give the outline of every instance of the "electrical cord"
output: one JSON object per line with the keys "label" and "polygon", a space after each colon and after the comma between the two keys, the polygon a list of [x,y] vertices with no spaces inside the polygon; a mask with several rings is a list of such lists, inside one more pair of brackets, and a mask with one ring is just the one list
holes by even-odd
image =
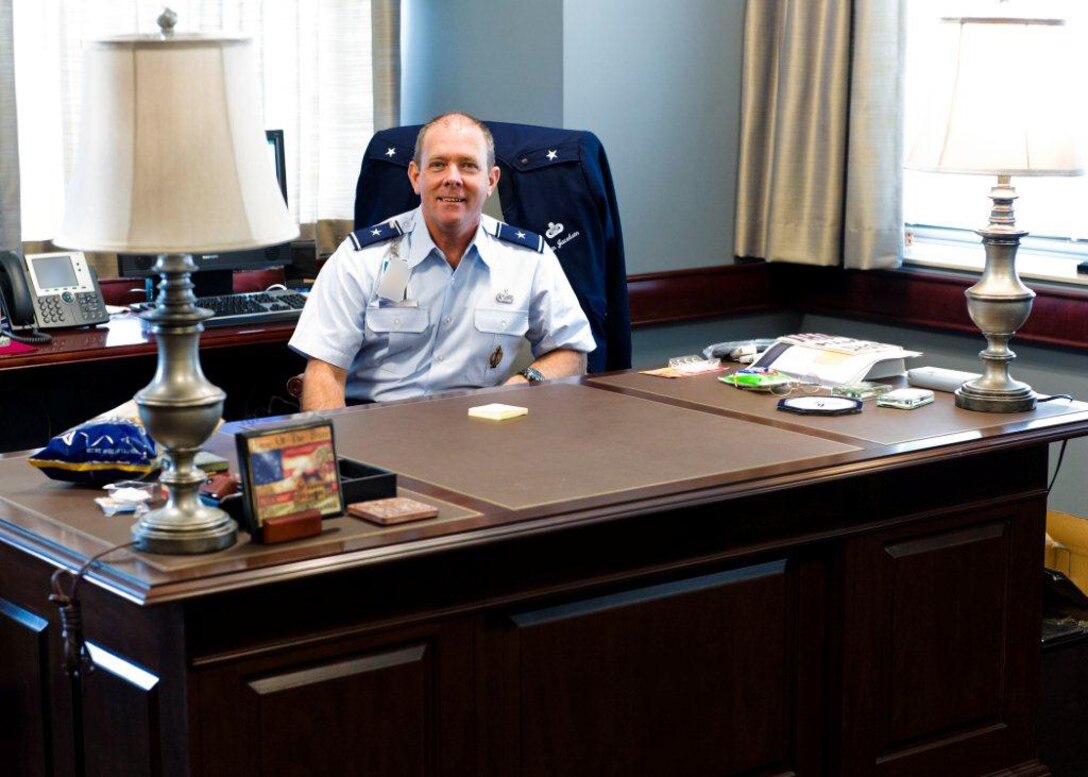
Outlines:
{"label": "electrical cord", "polygon": [[1039,403],[1050,402],[1059,399],[1064,399],[1068,401],[1073,401],[1074,397],[1070,394],[1055,394],[1042,398],[1038,398],[1037,401]]}
{"label": "electrical cord", "polygon": [[[1046,491],[1048,498],[1055,483],[1059,472],[1061,468],[1068,441],[1068,439],[1064,439],[1061,443],[1059,454],[1055,468],[1049,484]],[[1068,401],[1073,401],[1074,397],[1070,394],[1054,394],[1046,397],[1037,399],[1038,403],[1050,402],[1059,399],[1064,399]]]}
{"label": "electrical cord", "polygon": [[1056,481],[1059,472],[1061,468],[1068,440],[1068,439],[1062,440],[1058,458],[1051,480],[1047,488],[1046,493],[1048,497]]}
{"label": "electrical cord", "polygon": [[[78,597],[78,587],[87,571],[103,557],[115,551],[132,546],[135,542],[129,542],[124,544],[113,546],[91,557],[73,574],[67,568],[56,569],[51,578],[52,592],[49,597],[49,601],[57,605],[60,615],[63,652],[62,666],[69,677],[75,679],[94,671],[94,666],[84,639],[81,609]],[[63,581],[65,577],[71,578],[71,583],[66,587]]]}
{"label": "electrical cord", "polygon": [[[130,542],[108,548],[92,557],[85,562],[74,575],[65,568],[56,570],[51,577],[52,592],[48,599],[58,606],[61,624],[62,654],[62,667],[69,680],[71,699],[71,734],[74,751],[74,774],[78,777],[83,777],[86,773],[84,746],[85,739],[84,728],[83,677],[93,672],[95,667],[84,639],[81,609],[77,593],[79,584],[87,571],[105,555],[134,544]],[[66,591],[62,581],[65,575],[73,580]]]}

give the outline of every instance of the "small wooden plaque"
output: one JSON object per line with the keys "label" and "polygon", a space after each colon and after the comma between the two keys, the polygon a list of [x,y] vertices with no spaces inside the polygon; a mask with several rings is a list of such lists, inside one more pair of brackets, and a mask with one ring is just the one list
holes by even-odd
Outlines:
{"label": "small wooden plaque", "polygon": [[385,526],[432,518],[438,516],[438,509],[430,505],[405,497],[390,498],[353,503],[347,506],[347,513],[352,516]]}
{"label": "small wooden plaque", "polygon": [[291,515],[272,517],[265,520],[262,525],[260,532],[254,535],[255,540],[264,544],[272,544],[304,538],[320,534],[322,527],[322,518],[319,511],[315,508]]}

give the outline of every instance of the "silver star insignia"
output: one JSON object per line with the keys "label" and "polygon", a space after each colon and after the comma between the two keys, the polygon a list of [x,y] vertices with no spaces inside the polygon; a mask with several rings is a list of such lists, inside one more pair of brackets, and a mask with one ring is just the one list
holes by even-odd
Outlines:
{"label": "silver star insignia", "polygon": [[524,231],[518,231],[516,234],[517,239],[524,239],[526,235]]}
{"label": "silver star insignia", "polygon": [[381,236],[381,230],[378,228],[374,228],[371,232],[372,235],[378,237],[376,236]]}
{"label": "silver star insignia", "polygon": [[394,147],[390,147],[385,154],[387,157],[391,157],[395,156],[396,152],[396,150]]}
{"label": "silver star insignia", "polygon": [[549,150],[546,155],[549,161],[554,161],[557,157],[557,150]]}

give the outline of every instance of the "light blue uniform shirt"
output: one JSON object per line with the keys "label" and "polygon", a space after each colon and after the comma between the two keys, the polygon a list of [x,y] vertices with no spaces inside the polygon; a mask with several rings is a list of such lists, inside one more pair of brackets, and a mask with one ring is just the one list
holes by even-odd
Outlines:
{"label": "light blue uniform shirt", "polygon": [[[484,214],[474,238],[455,271],[436,247],[418,210],[393,218],[405,235],[357,250],[351,239],[345,240],[325,264],[317,278],[289,344],[298,353],[349,370],[346,393],[348,399],[384,401],[420,396],[447,390],[485,387],[500,384],[507,377],[522,341],[527,337],[535,358],[559,348],[588,352],[596,348],[589,324],[552,250],[545,243],[543,253],[495,238],[497,222]],[[380,300],[378,290],[386,262],[405,260],[409,274],[403,300]]]}

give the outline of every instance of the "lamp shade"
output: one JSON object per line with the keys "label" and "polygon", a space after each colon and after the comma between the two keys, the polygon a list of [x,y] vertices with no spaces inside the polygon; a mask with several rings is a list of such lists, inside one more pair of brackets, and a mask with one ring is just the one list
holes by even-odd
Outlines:
{"label": "lamp shade", "polygon": [[[933,57],[948,56],[950,78],[926,85],[931,98],[930,110],[913,142],[906,166],[922,170],[960,173],[1026,176],[1083,174],[1084,165],[1077,139],[1080,96],[1070,89],[1079,76],[1072,64],[1073,49],[1064,21],[1052,19],[990,18],[944,18]],[[940,43],[950,47],[942,53]]]}
{"label": "lamp shade", "polygon": [[186,254],[260,247],[289,241],[299,233],[285,207],[267,151],[252,43],[248,39],[193,34],[170,36],[127,36],[85,43],[85,68],[80,136],[66,198],[65,216],[55,243],[70,248],[152,254]]}

